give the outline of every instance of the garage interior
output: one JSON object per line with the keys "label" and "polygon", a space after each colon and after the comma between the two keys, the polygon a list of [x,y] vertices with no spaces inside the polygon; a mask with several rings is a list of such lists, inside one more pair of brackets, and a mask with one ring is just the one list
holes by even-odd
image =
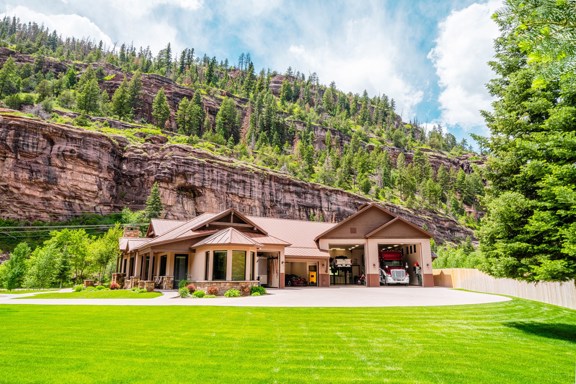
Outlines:
{"label": "garage interior", "polygon": [[[330,285],[365,285],[365,281],[361,279],[366,270],[365,265],[365,250],[363,244],[338,244],[336,245],[330,245],[330,266],[329,270],[330,276]],[[407,265],[410,278],[410,285],[420,285],[414,270],[414,264],[417,263],[422,267],[422,260],[420,246],[419,244],[405,243],[407,244],[392,243],[394,244],[378,244],[378,255],[383,251],[397,251],[402,253],[402,263]],[[378,267],[383,268],[383,263]]]}

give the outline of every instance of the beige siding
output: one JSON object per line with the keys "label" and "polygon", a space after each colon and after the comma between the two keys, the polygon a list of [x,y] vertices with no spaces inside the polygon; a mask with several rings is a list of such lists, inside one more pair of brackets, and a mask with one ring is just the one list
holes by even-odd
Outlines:
{"label": "beige siding", "polygon": [[554,283],[542,282],[537,284],[518,281],[513,279],[495,278],[481,272],[475,269],[439,269],[434,271],[434,276],[435,284],[451,287],[489,293],[501,294],[543,302],[569,308],[576,309],[576,287],[574,281],[562,283]]}
{"label": "beige siding", "polygon": [[388,226],[370,236],[372,238],[395,238],[399,239],[412,238],[424,238],[428,239],[429,237],[420,231],[408,224],[401,221],[396,221]]}
{"label": "beige siding", "polygon": [[[365,235],[369,233],[387,222],[391,221],[394,217],[377,208],[371,208],[362,214],[352,219],[345,223],[340,227],[335,229],[322,238],[338,239],[340,238],[357,239],[364,239]],[[355,229],[356,233],[352,233]]]}

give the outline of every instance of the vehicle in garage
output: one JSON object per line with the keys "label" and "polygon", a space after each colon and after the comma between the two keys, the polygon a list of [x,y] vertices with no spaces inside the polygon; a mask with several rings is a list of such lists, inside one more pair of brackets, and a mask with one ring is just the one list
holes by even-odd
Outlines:
{"label": "vehicle in garage", "polygon": [[286,274],[285,277],[285,286],[305,286],[308,284],[307,283],[306,279],[295,274]]}
{"label": "vehicle in garage", "polygon": [[379,254],[380,270],[380,284],[389,285],[393,285],[397,284],[408,285],[409,283],[408,264],[403,259],[401,251],[389,250],[381,250]]}

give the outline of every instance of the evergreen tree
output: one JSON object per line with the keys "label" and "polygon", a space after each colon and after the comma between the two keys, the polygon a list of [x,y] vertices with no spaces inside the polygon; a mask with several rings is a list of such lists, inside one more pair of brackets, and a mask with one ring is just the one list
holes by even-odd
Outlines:
{"label": "evergreen tree", "polygon": [[159,187],[157,182],[155,182],[152,187],[149,195],[146,202],[146,206],[145,210],[147,218],[151,219],[152,218],[157,218],[161,215],[163,208],[160,195]]}
{"label": "evergreen tree", "polygon": [[500,27],[501,35],[496,41],[496,61],[491,65],[498,76],[490,82],[489,89],[497,98],[493,105],[493,112],[484,113],[491,133],[488,145],[491,153],[486,174],[490,185],[487,201],[487,212],[480,231],[481,248],[488,261],[486,270],[493,275],[532,281],[567,281],[576,277],[576,161],[575,140],[576,104],[576,73],[574,69],[576,54],[576,14],[573,1],[534,1],[506,0],[504,8],[497,13],[495,19]]}
{"label": "evergreen tree", "polygon": [[0,70],[0,97],[16,94],[16,93],[20,92],[21,79],[18,73],[18,69],[12,57],[9,57],[6,61],[3,66]]}
{"label": "evergreen tree", "polygon": [[179,132],[187,135],[191,135],[190,118],[189,114],[190,110],[189,106],[190,104],[189,99],[185,97],[180,101],[176,115],[176,121]]}
{"label": "evergreen tree", "polygon": [[130,114],[133,115],[140,107],[140,93],[142,88],[142,84],[141,75],[140,71],[136,71],[133,75],[128,84],[128,103],[130,107]]}
{"label": "evergreen tree", "polygon": [[98,85],[97,80],[94,78],[83,83],[80,90],[77,95],[77,106],[81,111],[89,114],[99,112],[100,108],[100,100],[101,98],[100,89]]}
{"label": "evergreen tree", "polygon": [[169,106],[168,101],[163,88],[160,88],[155,97],[153,101],[152,110],[152,114],[156,126],[162,129],[164,128],[166,123],[170,116],[170,110]]}
{"label": "evergreen tree", "polygon": [[231,136],[235,144],[240,140],[240,133],[237,113],[235,104],[233,100],[229,98],[224,98],[221,105],[216,117],[216,133],[220,134],[224,138],[228,140]]}
{"label": "evergreen tree", "polygon": [[205,117],[204,109],[199,91],[197,91],[188,106],[189,111],[188,113],[190,121],[190,135],[200,135],[202,131],[202,128]]}
{"label": "evergreen tree", "polygon": [[125,119],[130,117],[131,113],[131,109],[129,97],[128,88],[126,77],[125,76],[120,86],[116,90],[113,95],[112,100],[112,109],[113,113],[117,115],[121,119]]}

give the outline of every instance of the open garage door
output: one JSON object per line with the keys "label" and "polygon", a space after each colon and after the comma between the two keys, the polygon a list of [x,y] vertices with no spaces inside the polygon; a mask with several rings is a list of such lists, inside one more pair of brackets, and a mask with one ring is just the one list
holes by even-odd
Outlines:
{"label": "open garage door", "polygon": [[422,258],[419,244],[380,244],[378,247],[378,256],[380,275],[380,281],[381,285],[405,285],[403,286],[413,285],[422,286]]}

